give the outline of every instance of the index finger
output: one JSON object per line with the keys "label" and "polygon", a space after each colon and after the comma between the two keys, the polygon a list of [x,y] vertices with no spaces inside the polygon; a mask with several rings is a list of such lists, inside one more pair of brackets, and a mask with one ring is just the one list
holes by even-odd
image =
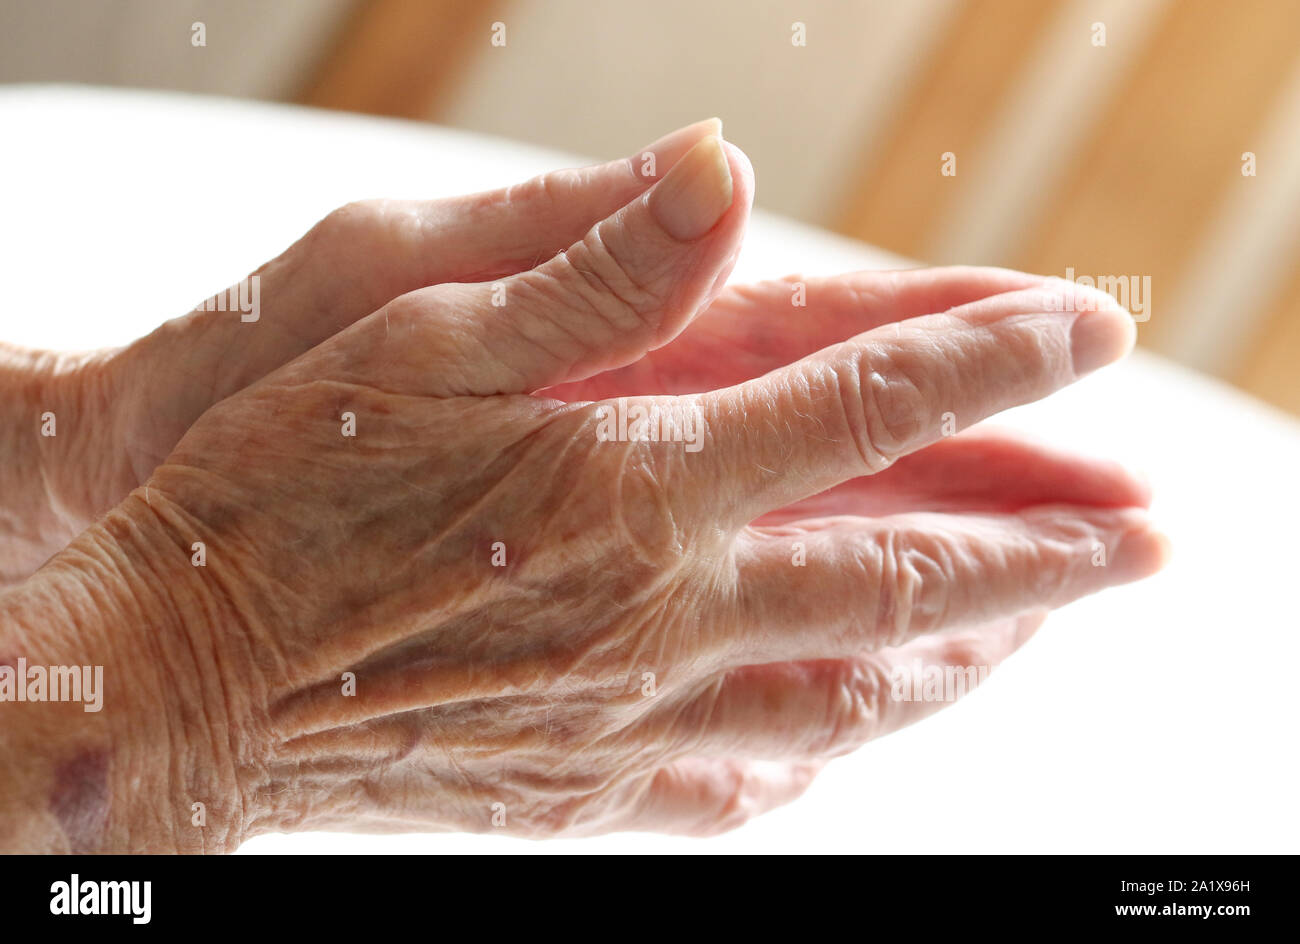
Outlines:
{"label": "index finger", "polygon": [[1043,397],[1129,352],[1137,333],[1131,316],[1105,293],[1054,280],[1035,287],[982,299],[945,312],[881,326],[754,380],[698,397],[709,435],[693,468],[712,509],[734,526],[858,476],[879,472],[897,459],[1005,409]]}

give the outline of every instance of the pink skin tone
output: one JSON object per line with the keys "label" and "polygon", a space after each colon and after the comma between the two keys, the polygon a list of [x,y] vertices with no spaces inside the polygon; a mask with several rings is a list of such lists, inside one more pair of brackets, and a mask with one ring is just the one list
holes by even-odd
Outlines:
{"label": "pink skin tone", "polygon": [[[1146,518],[1147,489],[1123,468],[978,427],[950,436],[1009,406],[1037,399],[1124,354],[1134,342],[1132,318],[1104,297],[1019,272],[955,268],[806,279],[807,307],[791,308],[792,280],[723,288],[748,221],[753,170],[713,122],[700,122],[651,145],[657,173],[644,177],[642,155],[493,192],[433,203],[374,203],[344,207],[262,270],[262,320],[251,326],[224,312],[193,312],[123,350],[60,359],[9,351],[6,376],[19,390],[0,426],[16,460],[1,475],[12,502],[0,649],[35,662],[104,665],[105,710],[91,715],[69,704],[0,704],[0,750],[27,761],[0,770],[0,847],[11,850],[229,851],[251,836],[274,830],[495,830],[535,837],[635,829],[710,835],[798,796],[826,760],[930,714],[945,702],[897,700],[890,686],[917,666],[994,667],[1032,635],[1050,608],[1159,569],[1167,548]],[[601,440],[600,402],[613,400],[706,421],[703,444]],[[32,443],[35,408],[62,410],[58,439]]]}

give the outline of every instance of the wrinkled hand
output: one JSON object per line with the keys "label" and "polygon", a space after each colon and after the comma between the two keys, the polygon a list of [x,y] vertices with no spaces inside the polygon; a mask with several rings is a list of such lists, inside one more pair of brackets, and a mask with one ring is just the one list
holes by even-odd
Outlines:
{"label": "wrinkled hand", "polygon": [[[350,204],[328,215],[287,252],[252,274],[258,279],[257,312],[226,310],[252,299],[251,280],[223,293],[126,348],[75,354],[29,351],[0,343],[0,377],[8,403],[0,407],[0,428],[12,413],[13,437],[0,436],[6,451],[0,482],[0,586],[22,580],[147,477],[204,411],[405,292],[443,282],[487,281],[523,271],[562,250],[664,175],[698,139],[719,127],[712,119],[677,130],[627,158],[591,167],[555,172],[500,190],[435,201],[374,200]],[[57,436],[33,436],[38,419],[47,413],[55,416]]]}
{"label": "wrinkled hand", "polygon": [[[723,830],[799,794],[824,760],[927,715],[945,701],[913,696],[927,667],[992,667],[1032,634],[1046,609],[1155,571],[1166,551],[1144,515],[1145,489],[1120,469],[981,431],[949,435],[1005,408],[1039,398],[1125,353],[1134,341],[1132,319],[1103,294],[1001,270],[940,269],[801,280],[807,307],[791,305],[798,279],[738,289],[713,302],[737,252],[751,202],[752,174],[741,152],[707,137],[661,179],[557,256],[495,282],[437,284],[402,295],[205,412],[143,485],[38,576],[56,582],[83,560],[128,577],[117,585],[148,632],[134,661],[116,645],[132,690],[115,692],[134,729],[159,730],[137,691],[168,707],[161,749],[106,763],[114,798],[141,779],[166,785],[150,807],[165,839],[138,823],[115,831],[138,847],[231,848],[258,832],[296,829],[499,830],[533,836],[645,829],[701,834]],[[192,802],[206,804],[207,826],[189,826]],[[164,746],[182,742],[188,763]]]}

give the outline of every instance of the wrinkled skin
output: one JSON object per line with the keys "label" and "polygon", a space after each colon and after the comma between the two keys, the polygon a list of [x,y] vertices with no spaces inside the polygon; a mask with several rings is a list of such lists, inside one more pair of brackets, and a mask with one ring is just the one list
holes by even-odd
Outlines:
{"label": "wrinkled skin", "polygon": [[[523,271],[577,242],[593,224],[617,211],[665,174],[699,136],[717,126],[704,121],[672,133],[628,158],[586,168],[561,170],[500,190],[435,201],[374,200],[351,204],[331,213],[281,256],[252,273],[261,279],[261,313],[253,325],[226,311],[198,311],[172,321],[125,349],[75,354],[28,351],[0,342],[0,380],[9,395],[0,406],[0,438],[6,459],[0,469],[0,585],[25,578],[148,477],[202,412],[408,291],[440,283],[487,281]],[[48,440],[30,436],[35,417],[48,410],[59,416],[60,436]],[[658,160],[652,169],[643,158],[652,152]]]}
{"label": "wrinkled skin", "polygon": [[[619,163],[452,205],[355,207],[268,267],[264,327],[276,333],[248,348],[251,326],[196,315],[115,357],[143,359],[184,340],[192,351],[163,382],[188,393],[168,403],[125,395],[120,469],[83,495],[84,514],[113,509],[10,597],[21,614],[90,580],[80,596],[109,605],[65,604],[82,651],[95,652],[122,685],[114,714],[84,722],[75,757],[107,757],[99,803],[82,789],[29,846],[224,850],[268,829],[493,830],[538,837],[636,828],[709,835],[799,795],[824,761],[927,715],[942,703],[895,699],[890,686],[917,665],[993,667],[1027,639],[1051,607],[1157,570],[1166,552],[1145,517],[1146,489],[1120,468],[978,429],[949,436],[1004,408],[1037,398],[1122,355],[1133,342],[1132,319],[1104,296],[1014,272],[967,269],[864,273],[721,290],[746,224],[753,180],[745,158],[701,124],[657,145],[658,184]],[[698,452],[673,442],[605,441],[601,421],[620,396],[681,421],[698,414],[706,431]],[[447,233],[476,233],[477,248],[418,272],[403,265]],[[151,784],[149,816],[130,801],[125,744],[135,781]],[[317,323],[291,317],[315,291],[327,315]],[[392,272],[346,267],[352,252],[391,262]],[[292,281],[305,270],[334,281],[331,292]],[[540,201],[565,209],[530,231]],[[188,822],[196,799],[209,807],[203,830]],[[325,234],[344,225],[357,229],[345,248]],[[807,308],[790,306],[795,282],[806,284]],[[377,239],[415,242],[376,256]]]}

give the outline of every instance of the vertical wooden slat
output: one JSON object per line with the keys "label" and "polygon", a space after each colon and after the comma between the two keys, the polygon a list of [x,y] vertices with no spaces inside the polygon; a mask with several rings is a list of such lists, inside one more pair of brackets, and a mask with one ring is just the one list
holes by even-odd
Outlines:
{"label": "vertical wooden slat", "polygon": [[489,43],[491,24],[501,18],[506,2],[496,0],[361,0],[331,54],[323,62],[301,97],[304,105],[418,119],[435,117],[441,103],[454,91],[456,81],[473,50]]}
{"label": "vertical wooden slat", "polygon": [[1300,48],[1300,3],[1244,0],[1226,6],[1216,0],[1185,0],[1172,4],[1126,82],[1121,83],[1110,107],[1102,115],[1062,186],[1044,198],[1036,225],[1009,263],[1020,268],[1062,275],[1069,266],[1079,275],[1150,275],[1153,299],[1151,321],[1142,328],[1143,341],[1158,348],[1178,327],[1178,312],[1160,308],[1160,299],[1171,300],[1203,230],[1240,168],[1240,153],[1251,149],[1254,132],[1264,124]]}
{"label": "vertical wooden slat", "polygon": [[[837,226],[843,232],[905,255],[920,256],[924,251],[935,227],[940,226],[962,187],[977,186],[978,182],[963,174],[963,156],[969,157],[995,112],[1002,96],[1017,78],[1037,37],[1061,8],[1059,0],[966,0],[954,16],[946,37],[931,54],[927,69],[899,113],[884,145],[873,149],[880,155],[865,172]],[[953,151],[958,162],[955,177],[940,176],[941,154]]]}
{"label": "vertical wooden slat", "polygon": [[1254,341],[1253,348],[1233,380],[1246,391],[1294,413],[1300,414],[1300,266],[1297,266],[1289,285],[1281,295],[1265,323],[1265,328]]}

